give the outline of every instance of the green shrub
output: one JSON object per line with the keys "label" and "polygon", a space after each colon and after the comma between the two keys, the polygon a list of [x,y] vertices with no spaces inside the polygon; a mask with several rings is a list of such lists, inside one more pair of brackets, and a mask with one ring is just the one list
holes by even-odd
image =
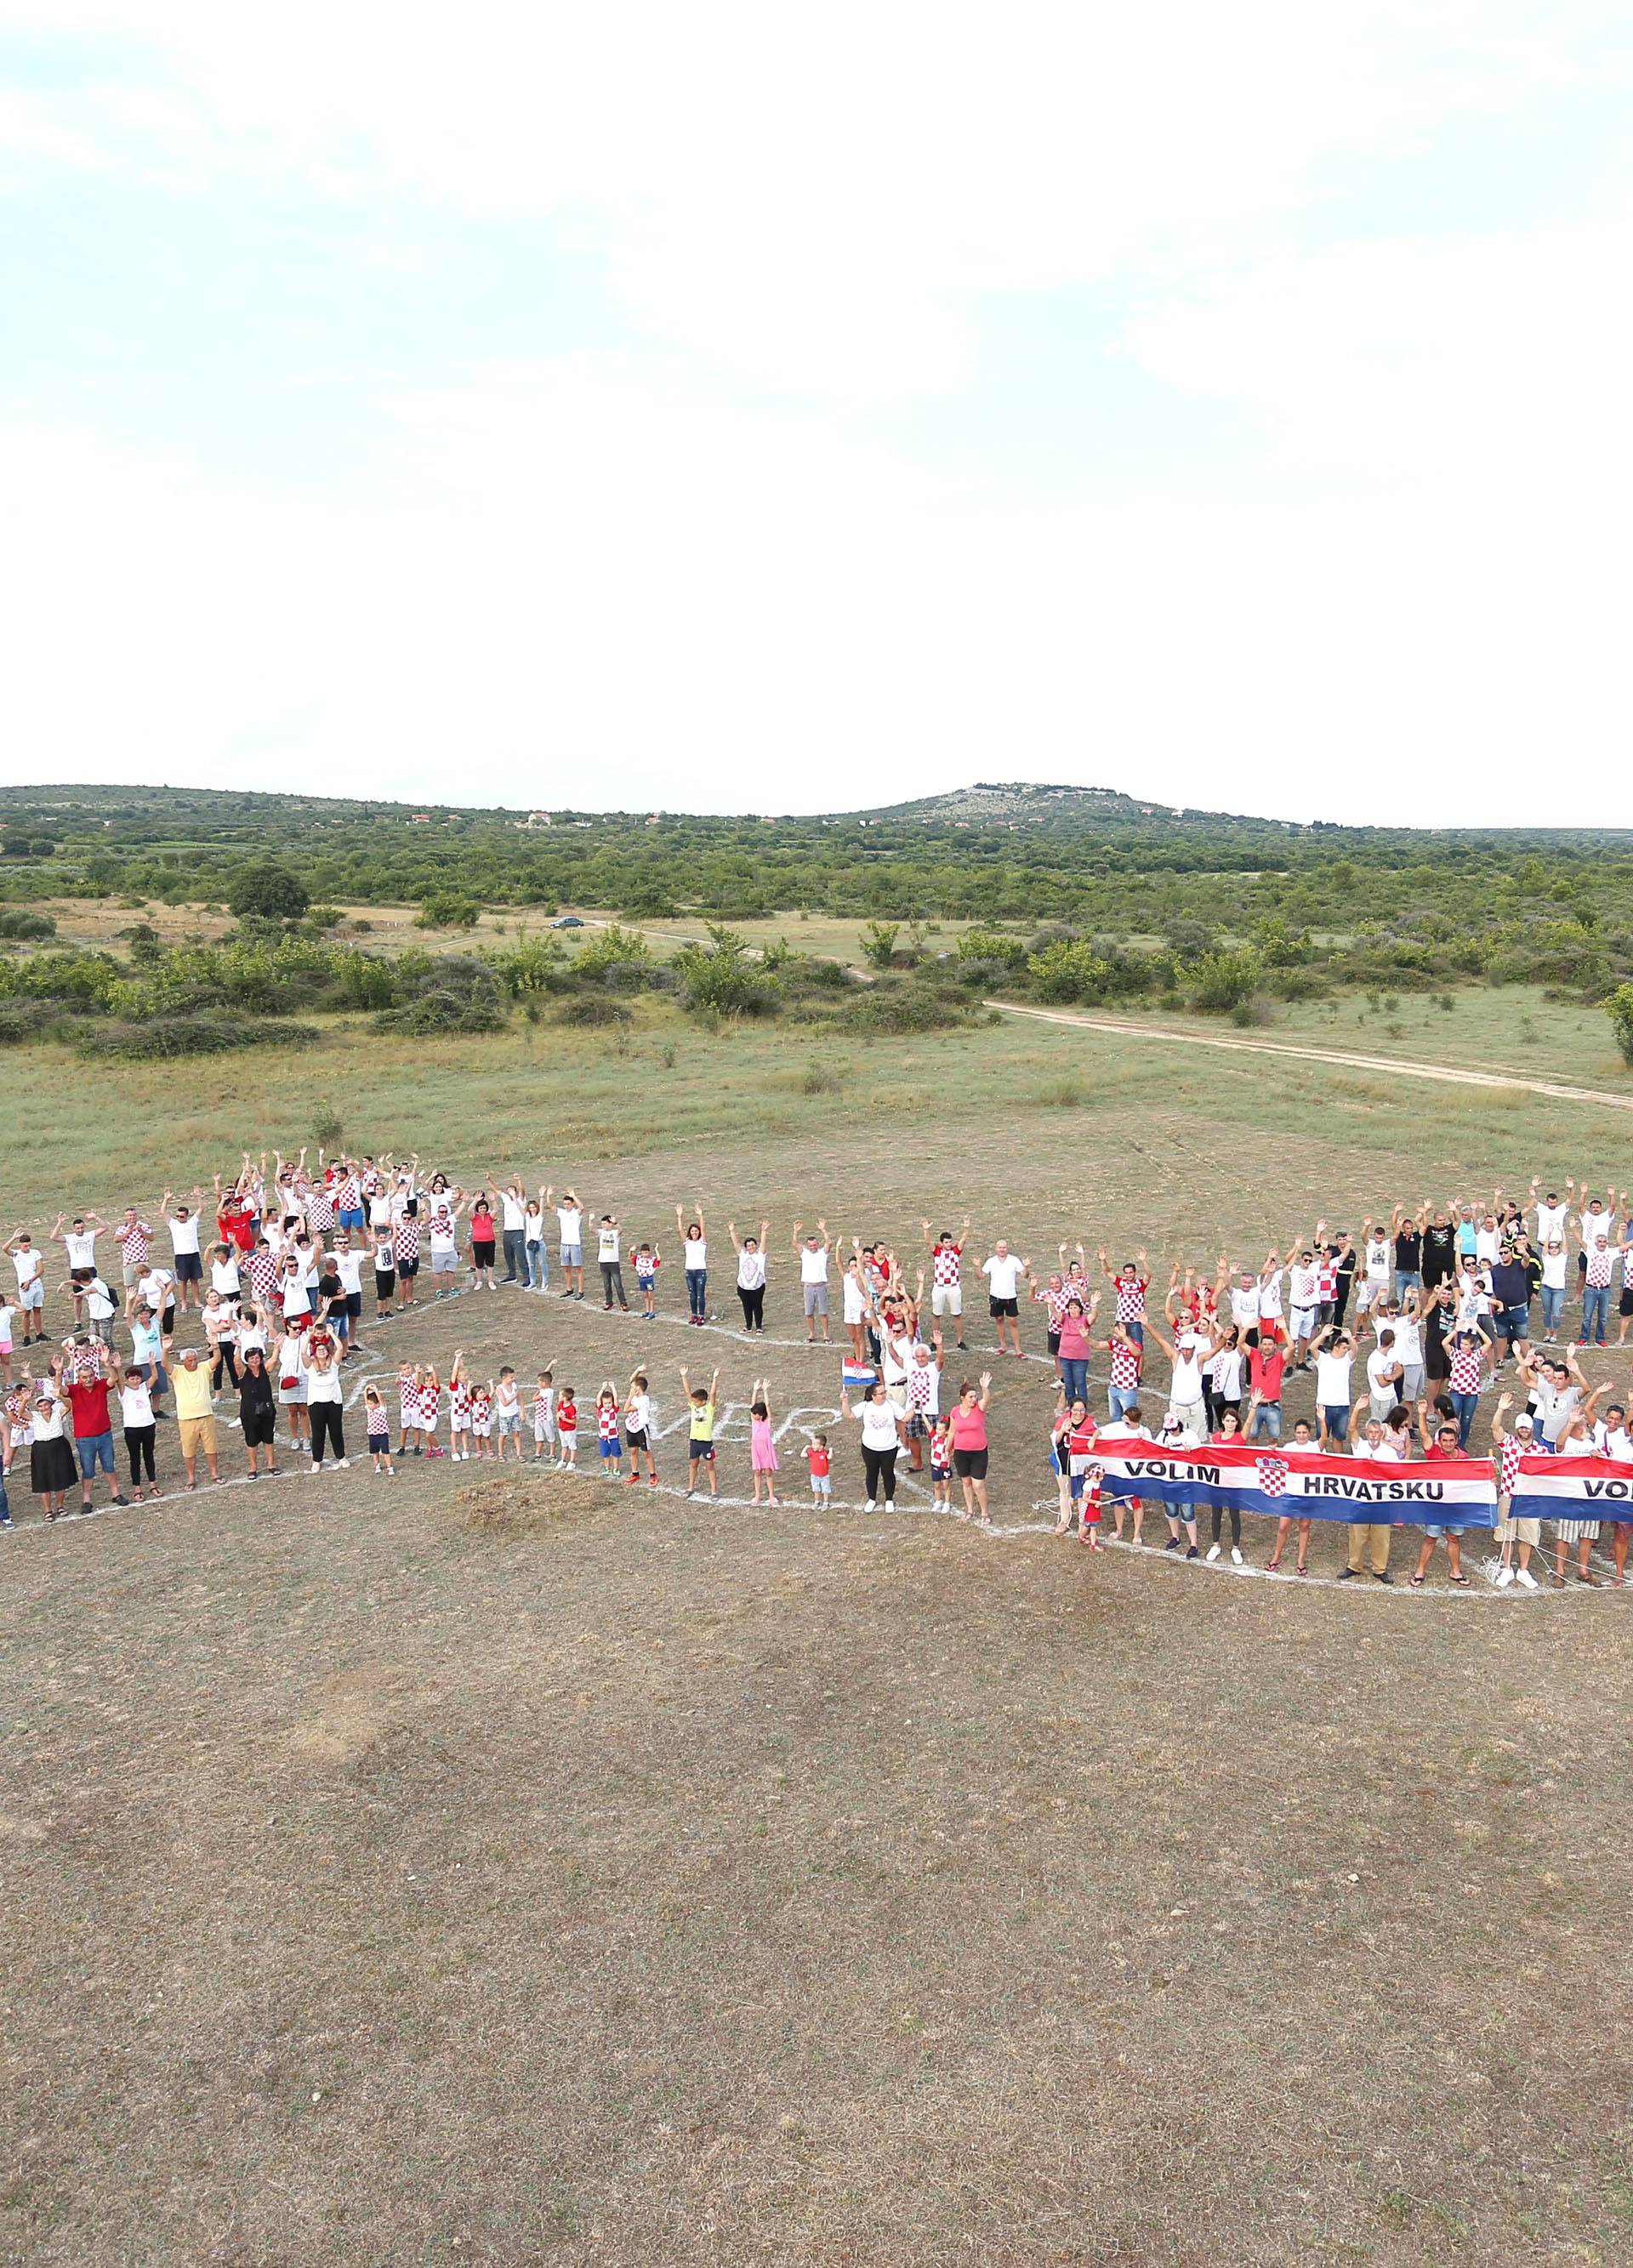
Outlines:
{"label": "green shrub", "polygon": [[272,920],[297,919],[305,915],[310,903],[309,894],[299,879],[275,860],[260,860],[241,869],[228,894],[227,902],[234,917],[241,920],[248,915]]}
{"label": "green shrub", "polygon": [[556,1020],[565,1026],[593,1027],[629,1024],[632,1012],[620,1002],[592,994],[585,994],[565,1002],[556,1012]]}
{"label": "green shrub", "polygon": [[314,1027],[293,1022],[230,1016],[165,1015],[145,1018],[135,1023],[113,1022],[82,1032],[78,1040],[78,1052],[88,1057],[129,1060],[165,1059],[224,1053],[266,1046],[307,1046],[320,1036]]}
{"label": "green shrub", "polygon": [[421,929],[443,928],[473,929],[477,924],[482,909],[476,901],[452,891],[438,890],[425,896],[414,918],[414,925]]}
{"label": "green shrub", "polygon": [[1633,1067],[1633,983],[1622,983],[1602,1003],[1604,1012],[1610,1020],[1616,1043],[1624,1061]]}
{"label": "green shrub", "polygon": [[54,936],[56,932],[56,924],[54,917],[22,909],[0,909],[0,939],[33,941]]}

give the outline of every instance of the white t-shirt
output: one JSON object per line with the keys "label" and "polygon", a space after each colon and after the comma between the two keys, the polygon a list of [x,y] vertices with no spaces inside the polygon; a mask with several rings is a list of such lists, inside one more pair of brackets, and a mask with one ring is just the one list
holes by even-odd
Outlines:
{"label": "white t-shirt", "polygon": [[1211,1371],[1215,1394],[1223,1402],[1236,1402],[1242,1398],[1244,1358],[1239,1349],[1226,1348],[1219,1350],[1207,1367]]}
{"label": "white t-shirt", "polygon": [[1349,1404],[1353,1358],[1348,1355],[1341,1357],[1322,1352],[1316,1357],[1316,1401],[1322,1409],[1334,1409]]}
{"label": "white t-shirt", "polygon": [[888,1402],[878,1403],[868,1399],[855,1408],[851,1414],[861,1424],[863,1446],[876,1451],[883,1451],[899,1447],[896,1409]]}
{"label": "white t-shirt", "polygon": [[141,1278],[137,1288],[138,1298],[152,1308],[156,1314],[159,1314],[171,1295],[175,1279],[170,1271],[155,1266]]}
{"label": "white t-shirt", "polygon": [[1378,1282],[1388,1280],[1391,1273],[1390,1247],[1386,1240],[1380,1237],[1369,1241],[1365,1248],[1364,1260],[1364,1273],[1369,1279]]}
{"label": "white t-shirt", "polygon": [[1173,1365],[1172,1383],[1170,1400],[1177,1407],[1186,1407],[1201,1402],[1203,1398],[1203,1383],[1201,1366],[1193,1350],[1188,1351],[1182,1344],[1177,1351]]}
{"label": "white t-shirt", "polygon": [[988,1278],[990,1296],[994,1299],[1011,1300],[1017,1296],[1018,1285],[1023,1272],[1023,1261],[1015,1254],[994,1255],[981,1263],[981,1271]]}
{"label": "white t-shirt", "polygon": [[1422,1362],[1422,1326],[1420,1320],[1402,1315],[1392,1326],[1395,1334],[1395,1353],[1404,1367],[1417,1367]]}
{"label": "white t-shirt", "polygon": [[1233,1286],[1230,1295],[1232,1322],[1239,1329],[1244,1329],[1258,1323],[1261,1311],[1261,1292],[1260,1285],[1256,1283],[1249,1287]]}
{"label": "white t-shirt", "polygon": [[1596,1454],[1625,1464],[1633,1464],[1633,1439],[1623,1426],[1610,1430],[1604,1420],[1598,1420],[1593,1425],[1593,1444]]}
{"label": "white t-shirt", "polygon": [[94,1268],[95,1232],[69,1232],[64,1233],[63,1241],[67,1263],[71,1270]]}
{"label": "white t-shirt", "polygon": [[502,1227],[505,1232],[515,1232],[523,1229],[526,1221],[525,1203],[513,1190],[503,1189],[499,1192]]}
{"label": "white t-shirt", "polygon": [[1388,1350],[1378,1348],[1367,1358],[1367,1373],[1370,1390],[1373,1395],[1380,1399],[1396,1391],[1400,1381],[1388,1380],[1385,1374],[1402,1360],[1393,1346]]}
{"label": "white t-shirt", "polygon": [[1543,1288],[1559,1290],[1565,1288],[1567,1278],[1568,1255],[1563,1248],[1558,1252],[1542,1252],[1541,1282]]}
{"label": "white t-shirt", "polygon": [[563,1245],[575,1248],[581,1243],[582,1208],[558,1206],[557,1211],[560,1241]]}
{"label": "white t-shirt", "polygon": [[146,1384],[122,1386],[120,1390],[120,1401],[122,1424],[127,1428],[144,1427],[154,1423],[150,1394]]}
{"label": "white t-shirt", "polygon": [[1552,1205],[1539,1201],[1536,1209],[1538,1245],[1557,1239],[1563,1241],[1568,1210],[1566,1204],[1558,1203]]}
{"label": "white t-shirt", "polygon": [[326,1370],[314,1366],[307,1370],[307,1403],[341,1403],[344,1398],[344,1385],[340,1371],[331,1361]]}
{"label": "white t-shirt", "polygon": [[1358,1460],[1376,1462],[1401,1462],[1399,1452],[1386,1438],[1373,1445],[1363,1436],[1351,1446],[1350,1454]]}
{"label": "white t-shirt", "polygon": [[362,1255],[351,1249],[344,1251],[336,1251],[331,1256],[335,1270],[347,1295],[358,1295],[361,1290]]}
{"label": "white t-shirt", "polygon": [[598,1232],[598,1261],[602,1263],[610,1264],[618,1263],[620,1258],[620,1242],[619,1233],[616,1226],[602,1226]]}
{"label": "white t-shirt", "polygon": [[683,1271],[690,1272],[706,1270],[707,1262],[706,1238],[700,1236],[694,1239],[682,1238],[682,1262]]}
{"label": "white t-shirt", "polygon": [[828,1278],[829,1268],[829,1252],[825,1247],[820,1246],[814,1249],[809,1244],[802,1246],[800,1256],[802,1284],[825,1284]]}
{"label": "white t-shirt", "polygon": [[757,1248],[753,1251],[742,1250],[738,1256],[737,1281],[739,1287],[747,1290],[764,1288],[766,1278],[766,1265],[765,1252]]}
{"label": "white t-shirt", "polygon": [[32,1247],[15,1251],[13,1257],[19,1289],[26,1292],[41,1278],[42,1268],[42,1258],[38,1249]]}
{"label": "white t-shirt", "polygon": [[230,1256],[225,1261],[212,1261],[211,1264],[211,1288],[225,1297],[236,1297],[242,1287],[240,1267],[235,1258]]}
{"label": "white t-shirt", "polygon": [[184,1218],[179,1215],[169,1216],[168,1227],[174,1256],[177,1257],[197,1256],[199,1249],[199,1225],[197,1214],[190,1213]]}
{"label": "white t-shirt", "polygon": [[1295,1312],[1304,1312],[1314,1308],[1318,1304],[1319,1278],[1315,1267],[1298,1264],[1290,1269],[1289,1295]]}
{"label": "white t-shirt", "polygon": [[647,1432],[651,1424],[651,1403],[649,1395],[638,1390],[630,1395],[625,1406],[625,1427],[632,1432]]}
{"label": "white t-shirt", "polygon": [[91,1282],[83,1287],[88,1315],[94,1322],[110,1321],[116,1312],[116,1306],[107,1285],[100,1277],[93,1277]]}
{"label": "white t-shirt", "polygon": [[1280,1322],[1283,1314],[1282,1299],[1282,1270],[1276,1269],[1267,1272],[1260,1279],[1259,1293],[1261,1320]]}

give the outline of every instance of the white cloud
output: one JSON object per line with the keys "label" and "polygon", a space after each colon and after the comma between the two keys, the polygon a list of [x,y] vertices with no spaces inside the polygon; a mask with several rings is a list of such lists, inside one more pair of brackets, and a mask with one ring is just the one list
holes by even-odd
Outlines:
{"label": "white cloud", "polygon": [[[0,425],[0,597],[10,634],[0,711],[11,777],[167,777],[528,803],[834,808],[994,775],[1104,780],[1197,804],[1334,816],[1633,818],[1620,727],[1629,364],[1626,212],[1603,200],[1543,225],[1342,239],[1322,202],[1339,167],[1378,167],[1457,124],[1517,116],[1616,82],[1618,11],[1590,4],[1393,4],[1080,11],[1023,4],[1000,18],[924,9],[559,11],[477,5],[454,18],[294,0],[273,19],[175,0],[0,0],[0,18],[87,39],[84,85],[0,107],[0,131],[33,166],[115,165],[194,187],[332,200],[384,258],[411,261],[419,217],[545,224],[590,257],[631,321],[625,353],[474,371],[457,387],[416,377],[351,409],[371,438],[338,475],[225,475],[193,455],[40,418]],[[1185,472],[1009,483],[980,453],[913,452],[913,405],[961,386],[1015,292],[1062,291],[1103,326],[1128,308],[1120,350],[1143,394],[1142,468],[1171,417]],[[1202,446],[1192,421],[1214,402],[1241,411],[1249,429]]]}

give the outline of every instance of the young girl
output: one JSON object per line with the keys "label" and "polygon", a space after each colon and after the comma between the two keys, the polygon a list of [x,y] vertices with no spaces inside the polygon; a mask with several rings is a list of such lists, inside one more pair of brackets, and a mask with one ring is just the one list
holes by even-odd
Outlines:
{"label": "young girl", "polygon": [[425,1445],[425,1453],[431,1457],[442,1457],[445,1454],[434,1438],[439,1418],[441,1390],[440,1379],[434,1366],[428,1365],[420,1372],[417,1402],[419,1430]]}
{"label": "young girl", "polygon": [[929,1450],[933,1503],[941,1510],[951,1510],[950,1488],[952,1476],[951,1448],[945,1418],[937,1417],[931,1426]]}
{"label": "young girl", "polygon": [[706,1228],[700,1203],[696,1209],[697,1217],[689,1225],[685,1222],[683,1208],[677,1204],[676,1210],[677,1226],[683,1232],[683,1260],[689,1304],[689,1322],[701,1328],[708,1319],[707,1300],[707,1259]]}
{"label": "young girl", "polygon": [[779,1503],[774,1492],[774,1476],[779,1468],[769,1396],[769,1381],[756,1380],[751,1393],[750,1412],[751,1419],[750,1455],[755,1505],[759,1505],[762,1477],[766,1484],[766,1502],[773,1507]]}
{"label": "young girl", "polygon": [[1073,1506],[1069,1473],[1069,1454],[1065,1441],[1071,1425],[1070,1409],[1062,1409],[1054,1416],[1051,1426],[1051,1449],[1047,1463],[1057,1482],[1058,1516],[1053,1533],[1057,1537],[1068,1534],[1072,1522]]}
{"label": "young girl", "polygon": [[631,1469],[627,1477],[630,1485],[638,1484],[640,1461],[643,1453],[647,1458],[648,1485],[655,1487],[658,1484],[654,1454],[651,1446],[652,1416],[648,1379],[644,1372],[632,1373],[624,1410],[625,1433],[631,1458]]}
{"label": "young girl", "polygon": [[819,1432],[812,1436],[804,1452],[809,1469],[813,1503],[819,1507],[829,1506],[831,1502],[831,1454],[827,1435]]}
{"label": "young girl", "polygon": [[622,1474],[622,1444],[619,1425],[620,1405],[617,1391],[612,1381],[604,1381],[598,1393],[596,1411],[599,1447],[603,1476],[619,1477]]}
{"label": "young girl", "polygon": [[655,1292],[656,1274],[661,1263],[657,1247],[644,1241],[636,1249],[633,1257],[637,1285],[643,1300],[643,1319],[655,1319]]}
{"label": "young girl", "polygon": [[559,1449],[558,1469],[576,1469],[577,1423],[578,1416],[574,1388],[570,1385],[565,1387],[556,1407],[555,1418]]}
{"label": "young girl", "polygon": [[422,1446],[419,1437],[418,1402],[421,1374],[417,1366],[405,1361],[400,1365],[397,1377],[400,1421],[400,1455],[422,1454]]}
{"label": "young girl", "polygon": [[447,1381],[450,1429],[450,1451],[452,1462],[466,1461],[471,1454],[472,1388],[463,1369],[462,1350],[456,1350]]}
{"label": "young girl", "polygon": [[471,1397],[470,1437],[473,1446],[471,1453],[480,1461],[491,1461],[494,1454],[491,1438],[492,1427],[493,1385],[490,1380],[485,1386],[473,1388]]}
{"label": "young girl", "polygon": [[545,1462],[547,1449],[551,1453],[550,1461],[553,1462],[556,1440],[555,1398],[552,1370],[547,1367],[537,1373],[533,1412],[534,1462]]}

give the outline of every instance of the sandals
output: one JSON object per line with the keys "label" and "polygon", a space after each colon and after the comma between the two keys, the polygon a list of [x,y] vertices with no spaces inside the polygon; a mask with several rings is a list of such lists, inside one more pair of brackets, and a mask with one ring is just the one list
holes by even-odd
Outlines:
{"label": "sandals", "polygon": [[1409,1580],[1411,1588],[1421,1590],[1424,1587],[1424,1576],[1420,1573],[1415,1573]]}
{"label": "sandals", "polygon": [[1466,1574],[1459,1572],[1452,1572],[1449,1577],[1450,1582],[1454,1586],[1461,1587],[1469,1587],[1471,1579]]}
{"label": "sandals", "polygon": [[1306,1577],[1308,1572],[1306,1565],[1302,1561],[1297,1564],[1296,1570],[1297,1576]]}
{"label": "sandals", "polygon": [[1281,1564],[1280,1555],[1270,1557],[1267,1564],[1267,1572],[1275,1572],[1279,1570]]}

